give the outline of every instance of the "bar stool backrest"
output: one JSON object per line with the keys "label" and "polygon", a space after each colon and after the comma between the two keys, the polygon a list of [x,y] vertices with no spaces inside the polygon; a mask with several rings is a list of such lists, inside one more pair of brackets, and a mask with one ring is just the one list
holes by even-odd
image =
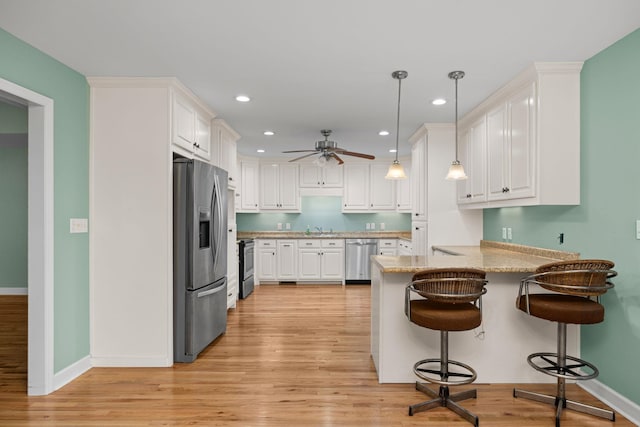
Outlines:
{"label": "bar stool backrest", "polygon": [[439,269],[427,270],[416,273],[412,279],[412,286],[417,293],[430,300],[445,303],[467,303],[476,301],[484,292],[485,280],[486,273],[481,270],[462,268],[449,268],[445,269]]}
{"label": "bar stool backrest", "polygon": [[612,270],[614,263],[608,260],[588,259],[583,260],[574,260],[557,262],[543,265],[538,268],[535,273],[535,281],[542,287],[550,291],[573,295],[588,296],[595,296],[604,294],[607,290],[613,286],[607,279],[618,274]]}

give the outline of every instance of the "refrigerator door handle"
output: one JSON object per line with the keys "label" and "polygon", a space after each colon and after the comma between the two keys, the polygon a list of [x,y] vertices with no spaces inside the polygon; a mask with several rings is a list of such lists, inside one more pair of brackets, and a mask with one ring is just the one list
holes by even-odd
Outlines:
{"label": "refrigerator door handle", "polygon": [[197,294],[197,298],[201,298],[206,296],[214,294],[223,290],[224,290],[224,286],[219,286],[219,287],[202,292],[201,292]]}
{"label": "refrigerator door handle", "polygon": [[214,176],[214,185],[215,201],[215,205],[217,209],[217,219],[216,224],[217,228],[216,232],[218,237],[217,241],[215,242],[216,248],[215,252],[214,267],[217,265],[219,257],[218,256],[221,250],[222,237],[224,232],[224,225],[222,219],[223,218],[222,203],[221,205],[222,196],[220,188],[220,182],[219,177],[216,173]]}

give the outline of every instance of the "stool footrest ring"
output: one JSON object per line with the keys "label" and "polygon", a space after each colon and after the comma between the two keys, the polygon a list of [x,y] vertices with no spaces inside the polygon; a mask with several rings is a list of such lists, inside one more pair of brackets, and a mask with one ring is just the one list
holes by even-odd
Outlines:
{"label": "stool footrest ring", "polygon": [[[428,382],[444,386],[453,385],[462,385],[472,383],[477,377],[476,371],[468,365],[454,360],[448,360],[447,367],[447,372],[442,372],[440,359],[424,359],[415,363],[413,368],[415,375]],[[451,371],[448,367],[453,365],[462,368],[465,372],[457,372],[460,370]],[[429,365],[437,365],[437,369],[429,368]],[[452,377],[463,378],[459,380],[451,380]]]}
{"label": "stool footrest ring", "polygon": [[[592,379],[598,376],[599,372],[596,366],[584,360],[571,356],[565,356],[563,367],[559,362],[560,356],[556,353],[540,352],[542,353],[534,353],[528,356],[527,361],[534,369],[542,373],[559,378],[563,378],[573,380],[585,380]],[[584,372],[582,368],[589,368],[591,372]],[[576,363],[566,363],[568,360]]]}

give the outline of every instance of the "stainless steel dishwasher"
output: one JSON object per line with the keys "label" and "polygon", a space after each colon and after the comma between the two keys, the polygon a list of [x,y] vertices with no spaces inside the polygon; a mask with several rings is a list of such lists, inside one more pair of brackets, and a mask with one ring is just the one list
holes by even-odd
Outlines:
{"label": "stainless steel dishwasher", "polygon": [[377,254],[378,239],[345,239],[346,246],[345,255],[345,283],[370,283],[371,277],[371,265],[370,256]]}

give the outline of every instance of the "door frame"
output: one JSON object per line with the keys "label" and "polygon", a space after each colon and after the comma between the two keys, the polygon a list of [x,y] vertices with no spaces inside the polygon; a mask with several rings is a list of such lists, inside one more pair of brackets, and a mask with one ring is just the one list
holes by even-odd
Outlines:
{"label": "door frame", "polygon": [[0,97],[12,103],[28,107],[28,352],[27,395],[45,395],[53,392],[54,366],[54,307],[53,300],[54,278],[54,165],[53,158],[54,136],[54,103],[52,99],[0,78]]}

